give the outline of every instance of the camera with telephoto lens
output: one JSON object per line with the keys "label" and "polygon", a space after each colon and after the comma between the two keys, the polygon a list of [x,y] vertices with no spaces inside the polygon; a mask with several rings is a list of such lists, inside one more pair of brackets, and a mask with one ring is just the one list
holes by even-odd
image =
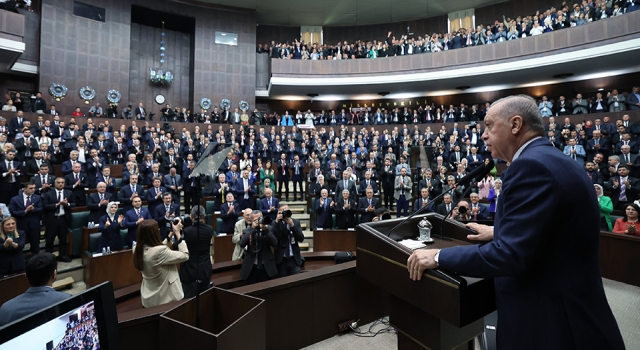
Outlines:
{"label": "camera with telephoto lens", "polygon": [[467,208],[464,206],[460,206],[458,209],[459,214],[461,215],[465,215],[467,212]]}
{"label": "camera with telephoto lens", "polygon": [[291,210],[284,210],[283,212],[282,210],[282,215],[283,219],[290,218],[292,217],[292,213]]}
{"label": "camera with telephoto lens", "polygon": [[187,222],[191,222],[190,216],[187,214],[183,214],[183,215],[175,217],[174,216],[173,223],[175,225],[176,225],[182,221],[183,227],[189,226],[187,224]]}
{"label": "camera with telephoto lens", "polygon": [[264,226],[270,225],[272,221],[271,217],[267,216],[262,216],[264,217],[260,217],[258,220],[259,225],[266,225]]}

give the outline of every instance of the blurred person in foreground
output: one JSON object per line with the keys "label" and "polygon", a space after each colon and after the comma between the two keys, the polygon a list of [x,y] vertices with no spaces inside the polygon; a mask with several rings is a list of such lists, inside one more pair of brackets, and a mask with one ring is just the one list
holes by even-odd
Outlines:
{"label": "blurred person in foreground", "polygon": [[185,298],[189,298],[194,297],[198,294],[203,292],[209,288],[212,271],[212,267],[210,255],[210,245],[214,234],[213,228],[205,223],[206,215],[204,207],[198,205],[191,208],[190,217],[193,224],[184,229],[182,240],[186,242],[189,253],[189,260],[181,264],[180,273],[180,278]]}
{"label": "blurred person in foreground", "polygon": [[466,225],[479,235],[470,235],[469,239],[492,242],[481,245],[471,245],[442,249],[421,249],[414,252],[408,260],[409,278],[420,281],[425,269],[441,268],[469,276],[494,279],[498,317],[497,346],[504,349],[625,349],[620,332],[605,295],[599,265],[599,210],[593,185],[578,162],[567,162],[564,154],[552,146],[545,137],[541,114],[532,98],[522,95],[501,98],[492,104],[485,118],[485,129],[482,139],[489,148],[492,156],[510,162],[510,167],[503,177],[503,192],[497,205],[494,228],[472,223]]}

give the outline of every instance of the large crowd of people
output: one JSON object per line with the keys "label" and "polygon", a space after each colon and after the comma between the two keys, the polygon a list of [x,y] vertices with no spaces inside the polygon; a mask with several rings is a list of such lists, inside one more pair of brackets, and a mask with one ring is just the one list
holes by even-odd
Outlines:
{"label": "large crowd of people", "polygon": [[54,348],[54,350],[73,350],[77,349],[88,350],[97,350],[101,348],[98,336],[97,324],[95,314],[95,309],[93,307],[81,310],[80,319],[76,320],[69,320],[66,326],[66,330],[65,334],[58,344]]}
{"label": "large crowd of people", "polygon": [[449,32],[434,33],[415,36],[403,34],[396,38],[391,31],[383,40],[358,40],[352,43],[345,41],[332,44],[307,43],[297,39],[292,42],[263,44],[259,42],[256,52],[269,54],[271,58],[282,59],[325,60],[358,59],[384,57],[391,57],[424,53],[432,53],[474,46],[492,44],[529,37],[577,26],[585,25],[591,22],[602,20],[639,10],[640,4],[637,0],[615,1],[597,0],[593,1],[584,0],[579,3],[570,4],[564,1],[558,9],[552,7],[534,14],[510,18],[504,17],[500,20],[495,20],[494,24],[479,25],[475,28],[463,28]]}

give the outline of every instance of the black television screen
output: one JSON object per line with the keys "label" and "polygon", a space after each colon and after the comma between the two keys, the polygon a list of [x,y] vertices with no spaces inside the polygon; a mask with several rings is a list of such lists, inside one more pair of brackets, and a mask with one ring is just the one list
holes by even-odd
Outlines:
{"label": "black television screen", "polygon": [[50,307],[11,323],[0,329],[0,350],[18,349],[23,350],[96,349],[120,349],[120,342],[114,296],[111,282],[106,282]]}

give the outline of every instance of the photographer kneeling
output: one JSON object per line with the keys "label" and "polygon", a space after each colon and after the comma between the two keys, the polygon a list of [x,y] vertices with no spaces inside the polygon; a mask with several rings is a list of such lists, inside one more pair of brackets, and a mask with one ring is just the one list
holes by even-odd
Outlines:
{"label": "photographer kneeling", "polygon": [[277,213],[276,220],[271,225],[274,235],[277,239],[278,243],[275,249],[275,262],[277,266],[279,276],[283,277],[296,274],[300,272],[300,268],[303,263],[300,253],[300,249],[298,243],[304,242],[304,237],[299,220],[292,218],[288,205],[281,205]]}
{"label": "photographer kneeling", "polygon": [[210,246],[214,232],[212,227],[205,223],[206,214],[205,209],[199,205],[192,208],[190,214],[192,225],[183,230],[183,241],[186,242],[189,253],[189,260],[181,264],[180,271],[180,278],[185,298],[189,298],[194,297],[198,294],[203,292],[209,288],[212,271],[212,266],[210,256]]}
{"label": "photographer kneeling", "polygon": [[269,228],[269,218],[263,218],[262,213],[258,210],[254,210],[251,214],[251,226],[243,230],[243,235],[238,244],[245,249],[245,252],[240,273],[240,277],[249,284],[265,281],[270,279],[277,274],[277,271],[271,247],[276,248],[278,241]]}

